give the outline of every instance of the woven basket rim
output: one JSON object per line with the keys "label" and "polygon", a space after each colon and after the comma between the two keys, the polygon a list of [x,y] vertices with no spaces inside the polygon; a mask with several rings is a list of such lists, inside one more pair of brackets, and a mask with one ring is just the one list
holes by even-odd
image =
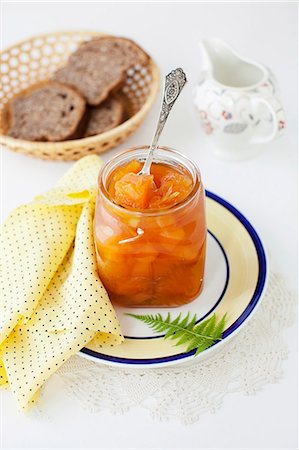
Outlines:
{"label": "woven basket rim", "polygon": [[[23,148],[38,152],[52,148],[54,150],[63,152],[64,148],[68,145],[75,149],[83,146],[91,146],[98,144],[99,140],[106,141],[117,136],[120,132],[124,131],[136,122],[137,124],[143,116],[148,112],[154,101],[160,86],[159,80],[160,74],[159,70],[153,59],[149,55],[149,61],[148,65],[150,66],[154,82],[152,84],[151,89],[147,97],[145,102],[140,109],[132,116],[124,122],[110,130],[99,134],[88,137],[76,139],[52,142],[36,141],[32,141],[19,139],[9,136],[4,133],[0,132],[0,144],[7,146],[14,145],[12,146],[18,145]],[[37,35],[21,40],[6,48],[0,51],[0,56],[6,52],[14,48],[41,38],[58,35],[63,35],[84,34],[98,36],[112,36],[111,34],[104,32],[89,30],[69,30],[65,31],[49,32]],[[48,81],[46,77],[43,81]]]}
{"label": "woven basket rim", "polygon": [[73,29],[75,30],[70,30],[53,32],[49,32],[32,36],[18,41],[5,48],[0,50],[0,56],[4,53],[16,47],[38,39],[41,38],[48,37],[53,35],[80,34],[100,35],[103,36],[114,36],[109,33],[91,30],[77,30]]}

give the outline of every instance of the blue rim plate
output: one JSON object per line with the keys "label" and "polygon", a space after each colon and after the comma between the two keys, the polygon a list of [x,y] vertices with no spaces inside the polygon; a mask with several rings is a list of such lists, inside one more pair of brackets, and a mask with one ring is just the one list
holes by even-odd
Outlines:
{"label": "blue rim plate", "polygon": [[[204,289],[200,296],[191,303],[182,307],[172,308],[170,312],[174,317],[180,312],[184,313],[188,311],[197,315],[202,320],[214,312],[221,317],[225,312],[228,318],[226,327],[223,334],[223,339],[195,357],[200,358],[205,357],[225,342],[240,330],[252,315],[264,294],[267,280],[267,263],[265,251],[260,238],[250,222],[233,206],[225,200],[206,190],[206,204],[208,228],[208,237],[207,258]],[[116,307],[116,311],[125,336],[125,342],[119,346],[103,348],[100,353],[90,345],[82,349],[78,354],[89,359],[110,365],[126,367],[145,367],[164,366],[187,362],[194,358],[195,351],[188,352],[178,352],[178,347],[174,347],[172,343],[164,340],[163,336],[152,333],[146,325],[125,315],[126,311],[138,314],[155,313],[155,309],[122,308]],[[167,309],[159,309],[162,315],[166,314]]]}

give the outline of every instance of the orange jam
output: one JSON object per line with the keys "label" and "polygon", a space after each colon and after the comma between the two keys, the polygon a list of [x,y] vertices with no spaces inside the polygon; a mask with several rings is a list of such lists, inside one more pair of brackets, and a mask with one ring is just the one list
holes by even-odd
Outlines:
{"label": "orange jam", "polygon": [[139,210],[150,209],[162,209],[171,207],[185,199],[191,192],[193,181],[191,176],[183,167],[174,167],[161,163],[153,163],[151,166],[151,175],[137,175],[142,168],[143,164],[137,160],[133,160],[114,171],[108,183],[108,191],[116,204],[127,207]]}
{"label": "orange jam", "polygon": [[206,227],[204,201],[204,191],[197,168],[181,155],[165,149],[159,151],[176,155],[175,162],[169,157],[152,163],[150,175],[137,175],[143,165],[136,157],[114,166],[107,175],[104,167],[100,175],[95,217],[95,241],[99,274],[109,294],[112,301],[124,306],[146,307],[166,307],[183,305],[194,299],[201,291],[203,279],[206,242]]}

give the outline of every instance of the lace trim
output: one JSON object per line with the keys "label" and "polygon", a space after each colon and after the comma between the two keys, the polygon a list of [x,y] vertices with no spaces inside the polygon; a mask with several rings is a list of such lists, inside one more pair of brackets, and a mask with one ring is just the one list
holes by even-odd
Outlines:
{"label": "lace trim", "polygon": [[223,405],[224,398],[228,393],[241,392],[245,394],[254,394],[267,384],[277,382],[283,375],[282,363],[288,354],[288,348],[283,339],[283,331],[292,324],[296,299],[288,290],[282,277],[271,273],[266,294],[258,310],[250,320],[250,325],[245,327],[241,331],[207,359],[173,367],[149,369],[133,369],[110,367],[92,362],[78,356],[73,357],[64,364],[57,372],[68,393],[80,403],[84,409],[94,412],[108,410],[113,413],[123,413],[136,406],[146,408],[152,416],[160,420],[178,419],[184,423],[192,423],[198,420],[201,415],[207,412],[214,412]]}

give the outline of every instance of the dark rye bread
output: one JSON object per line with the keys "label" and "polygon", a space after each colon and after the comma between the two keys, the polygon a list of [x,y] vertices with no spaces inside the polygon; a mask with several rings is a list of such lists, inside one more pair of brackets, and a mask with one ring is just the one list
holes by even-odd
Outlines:
{"label": "dark rye bread", "polygon": [[117,98],[110,97],[98,106],[94,107],[90,107],[88,110],[88,116],[87,125],[85,130],[84,137],[96,135],[102,133],[111,129],[117,126],[122,122],[124,113],[124,109],[122,103]]}
{"label": "dark rye bread", "polygon": [[8,105],[9,127],[7,134],[12,137],[31,141],[61,141],[69,139],[74,135],[83,117],[86,108],[84,98],[72,88],[54,82],[50,82],[36,88],[34,90],[19,96],[12,100]]}
{"label": "dark rye bread", "polygon": [[125,73],[131,67],[138,64],[143,66],[148,62],[149,57],[139,46],[129,39],[116,37],[100,37],[84,43],[70,56],[66,66],[61,68],[55,73],[54,78],[56,80],[74,87],[84,96],[88,104],[94,106],[98,105],[106,99],[111,91],[122,86],[125,80]]}

